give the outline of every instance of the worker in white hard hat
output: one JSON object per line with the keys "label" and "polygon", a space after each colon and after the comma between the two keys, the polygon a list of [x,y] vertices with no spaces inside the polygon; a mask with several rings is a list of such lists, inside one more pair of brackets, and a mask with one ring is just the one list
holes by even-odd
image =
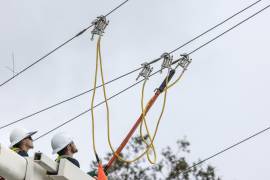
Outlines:
{"label": "worker in white hard hat", "polygon": [[64,158],[68,160],[75,165],[75,166],[80,167],[78,160],[74,159],[73,155],[78,152],[78,150],[72,138],[67,134],[62,132],[54,135],[51,141],[51,145],[53,150],[53,154],[58,154],[58,158],[55,160],[59,163],[61,159]]}
{"label": "worker in white hard hat", "polygon": [[15,128],[10,134],[10,149],[22,156],[24,157],[28,157],[29,156],[28,153],[29,150],[34,148],[33,143],[33,141],[32,136],[37,133],[37,131],[33,131],[31,132],[26,130],[22,128]]}

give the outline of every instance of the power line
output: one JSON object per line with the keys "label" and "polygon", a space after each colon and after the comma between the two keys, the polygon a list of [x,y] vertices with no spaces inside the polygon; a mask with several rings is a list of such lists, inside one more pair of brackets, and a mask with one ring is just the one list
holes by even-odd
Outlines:
{"label": "power line", "polygon": [[60,45],[58,46],[54,49],[37,60],[33,63],[17,73],[12,77],[8,79],[2,83],[1,82],[0,87],[4,86],[6,84],[18,76],[32,67],[38,63],[43,60],[50,55],[62,47],[70,42],[77,37],[81,35],[87,30],[93,26],[92,24],[91,26],[89,26],[71,38],[66,41]]}
{"label": "power line", "polygon": [[[50,55],[64,46],[73,40],[81,35],[85,32],[92,27],[93,27],[93,24],[89,26],[84,29],[72,37],[60,45],[58,46],[54,49],[37,60],[25,68],[18,72],[19,73],[14,74],[14,76],[8,79],[2,83],[1,82],[0,87],[4,86],[6,84],[29,69],[35,65],[43,60]],[[115,8],[110,11],[110,12],[105,15],[108,16],[114,12],[129,1],[130,0],[127,0],[123,2]]]}
{"label": "power line", "polygon": [[225,34],[229,32],[242,24],[254,17],[270,7],[270,5],[267,5],[267,6],[258,11],[242,21],[238,23],[232,27],[225,31],[209,41],[205,43],[189,53],[188,53],[189,55],[194,53],[207,45],[212,42],[219,38]]}
{"label": "power line", "polygon": [[[69,123],[73,121],[79,117],[89,112],[90,110],[91,112],[91,108],[89,109],[88,109],[84,111],[76,116],[67,121],[66,121],[63,123],[54,128],[38,137],[38,138],[35,139],[35,141],[47,135],[52,132]],[[132,88],[140,83],[144,81],[144,79],[141,80],[133,84],[119,92],[115,94],[107,99],[108,101],[123,93],[128,90]],[[95,108],[105,103],[105,101],[103,101],[94,106],[94,108]],[[160,71],[161,70],[157,71],[149,76],[150,77],[160,72]]]}
{"label": "power line", "polygon": [[[244,139],[218,152],[208,157],[203,160],[202,160],[197,163],[196,163],[192,166],[188,167],[185,171],[181,172],[182,175],[182,173],[186,173],[188,172],[193,168],[215,157],[222,154],[231,149],[238,146],[243,143],[265,132],[269,130],[270,128],[270,126],[266,128]],[[192,54],[199,50],[207,45],[220,37],[225,34],[242,24],[248,20],[252,18],[270,7],[270,5],[267,6],[260,10],[255,13],[237,24],[221,34],[217,36],[211,40],[205,43],[189,53],[190,54]]]}
{"label": "power line", "polygon": [[[12,77],[3,82],[0,86],[1,87],[21,74],[30,68],[44,59],[62,47],[67,44],[71,41],[77,37],[81,35],[86,31],[94,25],[90,25],[68,40],[48,53],[27,67],[20,71]],[[216,28],[228,21],[234,17],[245,11],[255,5],[261,1],[262,0],[258,0],[245,8],[236,13],[223,21],[215,26],[214,26],[206,31],[199,35],[187,42],[180,46],[174,50],[170,52],[170,54],[178,50],[192,42],[204,35]],[[127,0],[123,2],[115,8],[110,11],[110,12],[105,15],[108,16],[114,12],[130,0]],[[157,61],[153,61],[153,63],[155,62]]]}
{"label": "power line", "polygon": [[[85,91],[78,94],[74,96],[64,100],[56,103],[26,116],[14,121],[0,127],[0,130],[16,123],[34,116],[38,114],[53,108],[57,106],[70,101],[83,95],[88,93],[92,91],[94,89],[90,89],[90,90]],[[171,54],[175,52],[189,44],[206,34],[225,23],[226,22],[243,12],[247,10],[255,5],[261,1],[262,0],[259,0],[255,2],[241,10],[229,17],[224,20],[216,25],[210,28],[199,35],[188,41],[183,44],[172,51],[169,53]],[[106,85],[112,82],[122,78],[137,71],[141,69],[142,68],[138,68],[118,77],[110,81],[105,84]],[[120,7],[128,1],[129,0],[126,0],[118,6],[112,10],[107,14],[105,15],[107,16],[109,15]],[[161,60],[161,58],[156,58],[158,59],[153,60],[147,64],[152,64],[157,62]],[[97,87],[101,87],[101,85]],[[83,33],[82,31],[81,35]]]}
{"label": "power line", "polygon": [[127,0],[123,2],[116,7],[110,11],[105,15],[106,17],[113,13],[114,12],[122,6],[130,0]]}
{"label": "power line", "polygon": [[270,130],[270,126],[266,128],[246,138],[241,140],[238,142],[218,152],[208,157],[203,160],[200,161],[192,166],[188,167],[186,170],[181,172],[180,174],[186,173],[190,171],[193,168],[213,158],[224,153],[229,150],[233,148],[238,146],[243,143],[254,138],[259,135],[269,130]]}
{"label": "power line", "polygon": [[[202,33],[196,36],[190,40],[184,43],[175,49],[169,52],[169,54],[171,54],[179,50],[184,47],[193,42],[199,38],[203,36],[213,30],[222,25],[233,18],[240,14],[249,9],[257,4],[263,0],[259,0],[249,5],[243,9],[242,9],[231,16],[222,21],[214,26],[208,29]],[[159,59],[153,60],[153,61],[148,64],[150,64],[154,63],[160,60],[160,57]]]}
{"label": "power line", "polygon": [[[194,50],[189,53],[189,55],[199,50],[210,43],[217,39],[228,32],[242,24],[253,17],[257,15],[265,10],[270,7],[270,5],[269,5],[264,8],[258,11],[252,15],[242,21],[236,25],[231,28],[230,28],[219,35],[212,39],[206,43],[200,46]],[[67,121],[53,129],[42,135],[35,140],[42,138],[41,137],[45,136],[51,132],[54,131],[59,128],[72,121],[86,113],[90,111],[92,109],[89,109],[87,110],[73,118]],[[116,94],[108,99],[109,100],[117,96],[131,88],[143,81],[142,79],[141,81],[139,81],[125,89]],[[101,102],[94,107],[96,107],[106,102],[104,101],[102,102]],[[157,71],[150,76],[152,76],[161,71]],[[174,61],[173,64],[177,63],[177,61]]]}
{"label": "power line", "polygon": [[222,25],[233,18],[240,14],[249,9],[261,1],[263,0],[259,0],[255,2],[243,9],[234,14],[221,22],[214,26],[202,33],[195,37],[189,41],[183,44],[170,52],[170,54],[175,52],[187,45],[201,37],[211,31]]}
{"label": "power line", "polygon": [[[29,118],[41,113],[48,110],[60,105],[67,102],[79,97],[92,91],[94,89],[90,89],[74,96],[64,100],[56,103],[52,105],[37,111],[21,118],[17,120],[11,122],[0,127],[0,130],[5,128],[14,124],[22,121]],[[120,76],[109,81],[105,83],[105,85],[109,84],[124,77],[129,75],[141,69],[142,68],[138,68],[134,70]],[[102,85],[97,86],[97,88],[103,87],[102,86]]]}

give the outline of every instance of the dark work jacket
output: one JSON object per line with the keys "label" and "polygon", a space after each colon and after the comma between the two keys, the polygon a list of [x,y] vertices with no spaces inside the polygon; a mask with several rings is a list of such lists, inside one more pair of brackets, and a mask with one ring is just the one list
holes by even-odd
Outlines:
{"label": "dark work jacket", "polygon": [[17,152],[20,156],[25,157],[29,157],[28,153],[24,151],[20,151],[18,152]]}
{"label": "dark work jacket", "polygon": [[22,150],[18,148],[11,148],[11,150],[12,150],[18,154],[23,157],[29,157],[28,153],[27,152]]}
{"label": "dark work jacket", "polygon": [[64,156],[60,156],[56,159],[56,163],[57,161],[59,163],[62,158],[63,160],[63,158],[68,160],[72,163],[79,168],[80,168],[80,164],[79,164],[78,160],[75,159],[69,156],[63,155]]}

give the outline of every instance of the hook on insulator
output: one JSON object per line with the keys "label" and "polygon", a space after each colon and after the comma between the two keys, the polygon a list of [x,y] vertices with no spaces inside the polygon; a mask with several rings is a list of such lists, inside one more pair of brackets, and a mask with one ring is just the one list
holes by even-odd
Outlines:
{"label": "hook on insulator", "polygon": [[186,54],[181,54],[181,59],[180,57],[178,65],[182,67],[182,68],[186,70],[190,63],[191,63],[192,59],[190,59],[189,55],[185,53]]}
{"label": "hook on insulator", "polygon": [[144,64],[140,64],[142,65],[142,69],[137,78],[135,79],[138,80],[141,76],[144,77],[146,79],[148,79],[150,75],[153,70],[153,66],[152,68],[149,63],[142,63]]}
{"label": "hook on insulator", "polygon": [[104,34],[105,30],[105,29],[109,23],[110,22],[106,20],[106,16],[100,15],[102,16],[97,17],[92,23],[93,26],[94,24],[94,29],[91,31],[92,35],[91,40],[93,40],[95,35],[102,36]]}
{"label": "hook on insulator", "polygon": [[161,59],[163,59],[163,61],[161,65],[161,70],[160,71],[162,74],[162,70],[165,69],[171,70],[172,68],[171,69],[173,59],[173,55],[172,57],[169,53],[164,53],[161,55]]}

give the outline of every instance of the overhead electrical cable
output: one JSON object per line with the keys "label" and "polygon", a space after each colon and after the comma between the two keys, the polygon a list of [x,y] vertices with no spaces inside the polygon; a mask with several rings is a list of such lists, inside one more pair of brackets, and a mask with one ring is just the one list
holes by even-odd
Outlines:
{"label": "overhead electrical cable", "polygon": [[[150,162],[151,164],[155,164],[157,160],[156,148],[155,147],[154,143],[149,143],[148,145],[147,138],[148,140],[148,137],[150,142],[154,142],[154,139],[153,139],[147,124],[145,108],[144,103],[145,85],[146,87],[147,82],[149,79],[147,78],[146,77],[142,86],[141,93],[141,105],[142,121],[141,121],[139,130],[141,139],[142,141],[146,146],[147,147],[149,147],[149,149],[146,154],[149,163]],[[167,95],[167,88],[166,89],[165,87],[165,91],[163,100],[162,111],[162,115],[165,108]],[[143,125],[144,125],[146,132],[146,138],[143,134]],[[153,152],[154,160],[152,160],[150,156],[151,151]],[[168,77],[169,73],[168,73],[166,78],[167,82],[166,83],[166,88],[168,83]]]}
{"label": "overhead electrical cable", "polygon": [[266,6],[260,10],[253,14],[247,18],[246,18],[230,28],[217,36],[209,41],[200,46],[189,53],[187,54],[190,55],[194,53],[207,45],[219,38],[232,30],[244,23],[251,19],[257,15],[268,9],[270,6],[270,4]]}
{"label": "overhead electrical cable", "polygon": [[184,171],[183,171],[179,174],[183,174],[188,172],[193,168],[209,160],[226,152],[227,151],[232,149],[244,143],[245,142],[250,140],[256,137],[257,136],[262,134],[270,130],[270,126],[266,128],[246,138],[241,140],[238,142],[224,149],[223,149],[220,151],[208,157],[189,167]]}
{"label": "overhead electrical cable", "polygon": [[[163,101],[162,105],[161,112],[157,121],[157,123],[154,131],[153,138],[151,135],[147,124],[145,108],[144,103],[144,92],[146,83],[148,79],[145,79],[145,80],[142,87],[141,94],[141,102],[142,120],[140,126],[140,136],[142,140],[146,145],[148,147],[149,147],[146,152],[147,158],[149,163],[150,162],[151,164],[155,164],[157,160],[156,150],[154,146],[154,142],[160,123],[163,115],[165,111],[165,105],[166,107],[168,89],[169,89],[174,86],[174,85],[180,81],[184,74],[187,69],[185,68],[183,68],[183,69],[179,76],[173,83],[169,84],[168,85],[168,80],[170,72],[170,70],[169,68],[166,80],[166,86],[164,89],[164,94]],[[146,132],[146,136],[149,138],[150,142],[149,144],[144,137],[143,132],[143,125],[145,126]],[[149,150],[152,150],[154,158],[154,160],[151,159],[150,154],[151,151]],[[178,65],[173,69],[176,69],[180,66]]]}
{"label": "overhead electrical cable", "polygon": [[195,37],[189,41],[183,44],[170,52],[170,54],[175,52],[187,45],[201,37],[206,34],[213,30],[222,25],[228,21],[232,19],[238,15],[249,9],[257,4],[263,0],[259,0],[251,4],[245,8],[239,11],[226,19],[214,26],[202,33]]}
{"label": "overhead electrical cable", "polygon": [[[189,53],[188,53],[189,55],[194,53],[201,49],[202,48],[209,44],[215,40],[216,40],[220,37],[224,35],[237,27],[246,22],[257,15],[261,13],[270,7],[270,4],[260,10],[240,22],[222,33],[209,41],[205,43]],[[65,125],[86,113],[90,111],[92,109],[89,109],[81,113],[75,117],[63,123],[56,127],[44,134],[37,138],[36,140],[41,138],[61,127]],[[137,82],[121,91],[107,99],[109,100],[121,94],[129,89],[130,89],[140,83],[144,81],[145,80],[141,80]],[[106,102],[104,101],[103,101],[98,104],[94,106],[94,108],[101,105],[102,104]],[[161,71],[159,70],[154,73],[149,76],[152,76]]]}
{"label": "overhead electrical cable", "polygon": [[[0,127],[0,130],[4,128],[8,127],[14,124],[34,116],[43,112],[51,109],[62,104],[70,101],[88,93],[92,91],[94,89],[90,89],[90,90],[85,91],[78,94],[74,96],[58,102],[42,109],[23,117],[19,119],[6,124]],[[263,0],[259,0],[255,2],[241,10],[214,26],[195,37],[189,41],[188,41],[170,52],[170,54],[171,54],[177,51],[194,41],[213,30],[241,13],[249,9],[261,1]],[[105,85],[109,84],[115,81],[125,77],[137,71],[143,68],[141,67],[140,67],[118,77],[112,80],[105,83]],[[161,60],[161,58],[158,58],[154,60],[148,63],[148,64],[152,64],[157,62]],[[115,8],[118,8],[128,1],[129,0],[127,0]],[[111,10],[106,16],[110,15],[110,14],[116,10],[116,9]],[[78,33],[79,34],[80,34],[87,30],[84,29],[82,32]],[[102,86],[102,85],[97,86],[97,88],[103,87]],[[1,88],[1,84],[0,86]]]}
{"label": "overhead electrical cable", "polygon": [[[141,139],[148,149],[147,148],[146,155],[148,160],[151,164],[155,164],[157,160],[157,156],[156,149],[154,145],[154,141],[160,124],[160,122],[165,111],[166,102],[167,102],[168,85],[168,81],[170,70],[168,70],[168,73],[166,77],[166,86],[164,90],[164,94],[162,106],[160,114],[156,124],[153,137],[151,134],[147,124],[145,107],[144,102],[144,96],[146,83],[148,79],[146,78],[143,84],[141,92],[141,105],[142,119],[139,130]],[[145,127],[146,133],[146,137],[149,138],[150,143],[148,143],[143,134],[143,126]],[[154,160],[151,159],[151,151],[152,149]]]}
{"label": "overhead electrical cable", "polygon": [[[148,102],[143,111],[130,130],[124,139],[118,147],[117,150],[110,159],[106,165],[104,169],[107,173],[109,169],[110,169],[117,158],[117,155],[120,154],[127,144],[135,132],[138,127],[142,123],[143,119],[143,115],[144,117],[149,111],[156,101],[160,94],[161,94],[167,89],[167,85],[174,75],[175,74],[175,70],[178,67],[178,64],[175,69],[173,69],[171,69],[169,74],[163,81],[161,85],[157,89],[154,94],[148,101]],[[142,155],[149,151],[150,148],[154,141],[156,134],[157,133],[161,118],[163,115],[165,105],[163,102],[163,107],[156,125],[154,133],[153,138],[150,139],[151,142]],[[183,70],[181,74],[183,74],[187,67],[190,63],[190,59],[187,57],[183,56],[179,59],[179,63],[182,68],[183,66]],[[186,65],[182,64],[183,61],[187,62]],[[164,97],[166,103],[166,96],[164,92]],[[149,163],[153,163],[151,159]]]}
{"label": "overhead electrical cable", "polygon": [[[93,87],[92,89],[82,92],[76,95],[64,100],[58,102],[49,106],[39,110],[35,112],[21,118],[6,124],[2,126],[0,126],[0,130],[10,126],[24,120],[34,116],[41,113],[58,106],[62,104],[70,101],[88,93],[92,91],[93,91]],[[122,75],[115,78],[105,83],[105,85],[109,84],[120,79],[140,70],[142,68],[138,68],[134,70]],[[103,86],[98,84],[97,89]]]}
{"label": "overhead electrical cable", "polygon": [[[37,60],[35,61],[31,64],[15,74],[14,76],[8,79],[2,83],[1,82],[0,87],[4,86],[6,84],[20,75],[31,68],[32,67],[43,60],[47,57],[55,52],[73,40],[83,34],[89,29],[94,26],[93,25],[92,23],[91,25],[87,27],[69,39],[60,45]],[[105,16],[108,16],[117,10],[122,6],[128,2],[130,0],[126,0],[106,14]]]}
{"label": "overhead electrical cable", "polygon": [[[69,123],[73,121],[79,117],[91,111],[91,108],[88,109],[77,115],[71,119],[61,124],[47,132],[36,138],[35,140],[37,140],[43,137],[56,130]],[[107,99],[108,100],[110,100],[114,98],[123,93],[139,84],[145,80],[140,80],[126,88],[115,94]],[[103,101],[99,103],[94,106],[93,108],[95,108],[105,103],[105,101]],[[153,76],[159,73],[161,71],[157,71],[154,73],[150,75]]]}
{"label": "overhead electrical cable", "polygon": [[[117,159],[123,162],[129,163],[134,162],[141,158],[146,154],[148,161],[152,164],[156,163],[157,158],[156,151],[153,144],[154,138],[152,139],[149,129],[147,125],[145,117],[150,107],[148,103],[147,105],[148,107],[144,107],[143,98],[144,100],[144,93],[145,85],[152,70],[150,66],[145,67],[141,72],[139,77],[143,76],[145,79],[142,89],[141,105],[142,111],[141,115],[137,121],[140,121],[140,132],[144,142],[147,146],[145,150],[139,155],[135,158],[131,160],[125,159],[118,154],[119,148],[121,149],[123,146],[121,145],[116,151],[113,146],[111,141],[110,124],[110,113],[106,90],[104,76],[102,61],[101,48],[101,38],[100,34],[97,41],[96,54],[96,64],[94,78],[94,88],[91,101],[91,107],[92,129],[92,137],[93,149],[94,153],[97,158],[97,161],[99,161],[98,155],[95,143],[95,126],[94,105],[94,101],[96,93],[96,89],[98,70],[99,68],[102,82],[103,95],[104,97],[106,108],[107,130],[107,138],[109,146],[112,152]],[[172,56],[165,53],[161,57],[164,59],[162,64],[161,73],[164,68],[168,69],[168,74],[166,75],[166,79],[164,83],[164,87],[161,88],[155,93],[154,98],[156,98],[164,91],[161,89],[165,89],[164,98],[162,108],[155,131],[155,135],[157,132],[158,126],[163,114],[165,109],[167,90],[167,85],[169,81],[172,77],[177,67],[182,66],[178,63],[173,71],[171,66],[173,62]],[[142,133],[142,128],[144,124],[151,143],[149,145],[144,139]],[[187,56],[183,56],[177,61],[186,62],[191,62]],[[100,27],[106,27],[106,19],[103,19]],[[154,151],[154,161],[150,157],[150,150]],[[189,63],[186,66],[182,65],[184,72]],[[154,102],[152,99],[148,101]],[[100,31],[103,32],[105,31]]]}
{"label": "overhead electrical cable", "polygon": [[[95,154],[96,158],[98,155],[96,148],[95,141],[95,123],[94,108],[94,103],[96,88],[97,79],[98,69],[100,69],[100,71],[102,83],[103,94],[106,107],[107,130],[107,138],[109,146],[112,152],[117,159],[123,162],[125,162],[129,163],[134,162],[141,158],[146,154],[148,159],[150,163],[155,163],[156,159],[156,153],[153,145],[153,141],[151,137],[150,138],[150,143],[149,147],[146,141],[147,148],[139,155],[131,160],[129,160],[125,159],[118,154],[114,148],[111,141],[110,122],[110,115],[108,101],[106,90],[104,83],[105,82],[102,62],[101,49],[100,45],[101,43],[101,37],[99,36],[97,43],[96,63],[94,79],[94,88],[91,103],[91,107],[92,127],[92,138],[93,150]],[[149,151],[152,146],[155,155],[154,156],[155,160],[153,161],[150,159],[148,151]],[[165,86],[165,91],[164,102],[161,114],[159,120],[159,122],[161,118],[165,108],[164,103],[165,105],[166,99],[167,89]],[[158,126],[157,125],[155,132],[156,134],[158,127]],[[145,113],[143,109],[143,116],[145,116]],[[169,78],[169,74],[168,72],[167,78]],[[148,130],[148,135],[151,136],[149,132]],[[179,65],[175,66],[178,67],[178,66]],[[146,123],[145,124],[147,127]],[[99,159],[98,157],[97,160]]]}

